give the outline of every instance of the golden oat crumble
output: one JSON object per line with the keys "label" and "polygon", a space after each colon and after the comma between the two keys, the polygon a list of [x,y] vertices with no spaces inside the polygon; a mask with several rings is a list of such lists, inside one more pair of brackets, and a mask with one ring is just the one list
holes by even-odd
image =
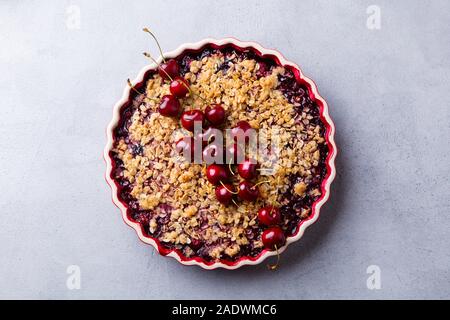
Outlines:
{"label": "golden oat crumble", "polygon": [[[257,77],[259,66],[254,59],[234,59],[226,72],[216,72],[218,66],[224,63],[224,55],[218,53],[191,62],[189,71],[184,76],[190,83],[190,88],[196,95],[189,95],[182,103],[184,110],[205,108],[202,98],[211,103],[221,103],[227,112],[227,122],[225,127],[231,127],[239,121],[248,121],[254,129],[277,128],[280,150],[279,160],[270,176],[259,175],[256,182],[269,181],[259,186],[261,197],[256,203],[240,202],[239,207],[222,205],[216,200],[213,186],[207,181],[204,166],[200,164],[188,164],[177,160],[173,153],[175,142],[186,133],[180,132],[179,120],[161,116],[157,111],[157,100],[169,93],[169,86],[157,73],[147,80],[145,101],[134,111],[128,131],[131,143],[142,146],[142,152],[135,155],[123,138],[116,142],[114,152],[123,163],[124,171],[120,174],[132,185],[131,196],[138,201],[140,210],[148,210],[153,214],[148,224],[151,234],[158,229],[158,219],[165,217],[170,220],[162,226],[158,238],[164,243],[175,245],[189,244],[197,239],[211,244],[208,255],[213,259],[236,256],[245,245],[252,241],[254,248],[262,248],[262,243],[257,235],[251,240],[245,230],[257,225],[257,210],[267,204],[280,206],[284,204],[283,194],[288,191],[291,176],[297,176],[297,182],[292,189],[296,195],[303,196],[308,192],[315,196],[321,195],[319,189],[308,191],[307,185],[313,177],[314,170],[319,164],[321,154],[319,145],[324,143],[321,125],[311,123],[311,115],[306,112],[299,113],[278,88],[278,76],[286,73],[284,68],[276,67],[267,76]],[[309,210],[305,209],[297,214],[305,219],[309,214]],[[261,168],[269,166],[268,161],[258,158]],[[195,253],[189,246],[183,253],[188,256]],[[167,218],[167,208],[169,204],[171,211]],[[268,137],[269,143],[273,137]]]}
{"label": "golden oat crumble", "polygon": [[294,185],[294,191],[297,195],[302,196],[303,196],[307,188],[307,185],[303,182],[301,182]]}

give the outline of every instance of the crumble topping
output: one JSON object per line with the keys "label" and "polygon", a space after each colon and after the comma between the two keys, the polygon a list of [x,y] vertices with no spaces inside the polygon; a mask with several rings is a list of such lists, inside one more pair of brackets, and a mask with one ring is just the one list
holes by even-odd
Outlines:
{"label": "crumble topping", "polygon": [[303,182],[301,182],[294,185],[294,191],[297,195],[302,196],[303,196],[307,188],[307,185]]}
{"label": "crumble topping", "polygon": [[[255,182],[259,184],[260,198],[255,202],[238,202],[239,206],[232,205],[224,206],[216,200],[213,186],[207,181],[204,165],[178,161],[174,154],[174,143],[186,134],[180,130],[179,120],[162,116],[156,111],[162,95],[170,94],[169,85],[155,72],[146,81],[145,93],[135,98],[133,105],[129,110],[130,115],[116,131],[116,140],[112,153],[118,169],[112,174],[121,184],[121,197],[130,206],[132,218],[141,223],[150,235],[160,240],[164,246],[180,250],[187,257],[198,255],[208,260],[228,259],[233,260],[243,255],[254,256],[262,251],[261,230],[257,220],[258,209],[267,205],[279,206],[283,214],[283,229],[287,235],[293,234],[300,221],[309,217],[312,203],[321,195],[320,183],[325,173],[324,160],[328,151],[324,137],[324,127],[318,116],[318,107],[310,99],[305,88],[295,86],[292,72],[276,65],[269,66],[258,58],[245,56],[234,51],[215,50],[207,55],[198,57],[186,55],[182,61],[186,66],[182,76],[189,82],[192,93],[183,100],[184,110],[195,109],[205,110],[205,101],[222,104],[227,113],[226,127],[230,127],[243,120],[248,121],[254,129],[277,129],[277,137],[267,136],[269,142],[276,138],[281,147],[278,161],[273,165],[271,161],[254,154],[261,168],[272,168],[272,175],[259,175]],[[240,181],[237,174],[232,182]]]}

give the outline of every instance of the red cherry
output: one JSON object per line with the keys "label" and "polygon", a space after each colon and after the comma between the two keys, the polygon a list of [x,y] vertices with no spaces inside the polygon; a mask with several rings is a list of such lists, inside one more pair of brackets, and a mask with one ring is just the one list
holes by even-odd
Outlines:
{"label": "red cherry", "polygon": [[176,151],[181,154],[182,154],[185,159],[191,162],[194,160],[194,152],[195,148],[194,147],[195,143],[194,142],[194,138],[190,137],[183,137],[176,142]]}
{"label": "red cherry", "polygon": [[229,204],[232,200],[234,195],[234,189],[232,185],[230,184],[225,184],[217,187],[215,190],[216,197],[219,202],[225,205]]}
{"label": "red cherry", "polygon": [[189,91],[189,84],[185,78],[181,77],[175,77],[171,83],[170,84],[170,92],[175,96],[179,98],[185,97]]}
{"label": "red cherry", "polygon": [[[239,121],[236,125],[236,126],[231,129],[231,133],[232,137],[236,140],[241,136],[246,133],[249,129],[252,129],[251,125],[246,121]],[[246,141],[248,141],[248,139],[246,136]]]}
{"label": "red cherry", "polygon": [[178,76],[180,72],[180,69],[177,61],[173,59],[170,59],[164,63],[160,64],[158,71],[159,75],[165,80],[170,80],[170,78],[174,78]]}
{"label": "red cherry", "polygon": [[205,114],[208,121],[213,125],[217,126],[222,124],[225,120],[226,115],[225,110],[220,104],[213,104],[211,105],[206,107],[205,110]]}
{"label": "red cherry", "polygon": [[181,106],[177,98],[172,95],[166,95],[161,98],[160,106],[159,104],[158,110],[161,115],[169,117],[174,117],[178,116],[181,110]]}
{"label": "red cherry", "polygon": [[241,200],[252,201],[256,201],[259,195],[259,189],[253,184],[247,181],[243,181],[239,183],[238,190],[238,196]]}
{"label": "red cherry", "polygon": [[271,206],[267,206],[262,208],[258,211],[258,219],[261,225],[270,226],[279,224],[281,222],[281,218],[280,211],[277,207]]}
{"label": "red cherry", "polygon": [[284,233],[282,229],[278,227],[273,227],[266,229],[262,234],[262,241],[265,247],[270,250],[274,250],[277,248],[281,248],[285,243],[286,239]]}
{"label": "red cherry", "polygon": [[193,132],[194,130],[194,125],[196,122],[200,122],[203,127],[205,120],[205,118],[203,112],[199,110],[195,109],[191,110],[189,110],[184,112],[181,116],[181,123],[184,128],[189,131]]}
{"label": "red cherry", "polygon": [[207,178],[210,183],[214,185],[218,185],[220,182],[224,182],[228,180],[229,179],[228,172],[224,167],[216,164],[212,164],[207,167],[206,172]]}
{"label": "red cherry", "polygon": [[257,174],[257,164],[256,162],[249,159],[247,159],[238,165],[238,172],[241,177],[247,180],[253,179]]}

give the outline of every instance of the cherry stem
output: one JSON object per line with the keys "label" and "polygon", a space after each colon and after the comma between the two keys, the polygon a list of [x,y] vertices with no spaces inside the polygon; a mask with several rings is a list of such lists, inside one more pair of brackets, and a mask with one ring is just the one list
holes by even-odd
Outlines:
{"label": "cherry stem", "polygon": [[264,184],[262,183],[267,183],[271,182],[268,180],[264,180],[266,181],[261,181],[255,184],[252,188],[253,189],[259,185]]}
{"label": "cherry stem", "polygon": [[154,34],[146,27],[144,27],[143,30],[144,32],[148,33],[152,36],[156,43],[158,47],[162,58],[164,62],[166,62],[163,52],[159,43],[159,42]]}
{"label": "cherry stem", "polygon": [[220,184],[229,192],[233,194],[238,194],[238,192],[234,192],[228,189],[225,184],[221,181],[220,180]]}
{"label": "cherry stem", "polygon": [[[134,91],[137,93],[142,95],[143,94],[145,95],[145,93],[143,93],[138,90],[133,86],[130,80],[131,79],[127,79],[128,86]],[[159,102],[159,101],[153,98],[151,98],[146,95],[145,98],[156,103],[157,105]]]}
{"label": "cherry stem", "polygon": [[[194,96],[198,97],[199,99],[203,101],[204,104],[208,104],[208,101],[202,97],[198,94],[194,93],[190,88],[188,88],[190,93]],[[187,85],[185,84],[184,84],[185,86]]]}
{"label": "cherry stem", "polygon": [[132,84],[129,78],[128,77],[127,82],[129,87],[134,91],[139,94],[143,94],[143,93],[136,89]]}
{"label": "cherry stem", "polygon": [[271,265],[267,265],[268,269],[274,271],[278,268],[280,260],[280,256],[279,251],[277,245],[275,245],[275,247],[277,255],[277,261],[276,263]]}
{"label": "cherry stem", "polygon": [[158,69],[164,72],[170,80],[171,81],[173,81],[173,79],[164,69],[160,67],[160,65],[149,53],[145,52],[144,51],[143,55],[148,58],[157,65]]}
{"label": "cherry stem", "polygon": [[237,207],[239,207],[238,203],[236,203],[236,202],[233,198],[232,201],[236,206]]}
{"label": "cherry stem", "polygon": [[229,165],[229,167],[230,172],[234,177],[235,173],[232,169],[232,162],[229,162],[228,167]]}

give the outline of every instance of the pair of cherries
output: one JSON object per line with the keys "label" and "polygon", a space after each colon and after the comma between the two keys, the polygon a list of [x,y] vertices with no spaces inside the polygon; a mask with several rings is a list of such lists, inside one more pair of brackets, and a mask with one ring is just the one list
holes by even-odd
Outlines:
{"label": "pair of cherries", "polygon": [[267,249],[273,250],[277,249],[281,247],[285,244],[286,239],[283,230],[278,226],[281,222],[281,216],[279,208],[274,206],[269,205],[260,209],[258,212],[258,220],[261,226],[269,227],[263,231],[261,238],[264,245]]}
{"label": "pair of cherries", "polygon": [[178,99],[186,96],[189,92],[189,84],[187,80],[180,76],[180,70],[177,60],[171,59],[163,63],[158,66],[158,72],[162,79],[170,82],[170,90],[171,94],[163,96],[160,102],[158,109],[159,113],[164,116],[171,117],[176,117],[180,114],[181,110],[181,105]]}
{"label": "pair of cherries", "polygon": [[[215,192],[216,197],[219,202],[225,205],[230,204],[233,200],[235,195],[237,195],[239,199],[246,201],[256,201],[259,195],[259,190],[254,184],[246,180],[239,183],[236,191],[234,186],[229,183],[231,171],[223,165],[215,164],[211,164],[206,169],[206,174],[208,181],[216,187]],[[248,159],[241,164],[247,163],[247,166],[238,173],[243,177],[243,175],[248,177],[252,175],[251,171],[254,166]]]}
{"label": "pair of cherries", "polygon": [[199,123],[204,127],[209,125],[214,126],[220,126],[225,120],[226,116],[225,109],[219,104],[211,104],[205,108],[205,112],[200,111],[202,110],[195,109],[184,111],[181,116],[181,123],[183,127],[187,130],[192,132],[194,131],[195,123]]}

